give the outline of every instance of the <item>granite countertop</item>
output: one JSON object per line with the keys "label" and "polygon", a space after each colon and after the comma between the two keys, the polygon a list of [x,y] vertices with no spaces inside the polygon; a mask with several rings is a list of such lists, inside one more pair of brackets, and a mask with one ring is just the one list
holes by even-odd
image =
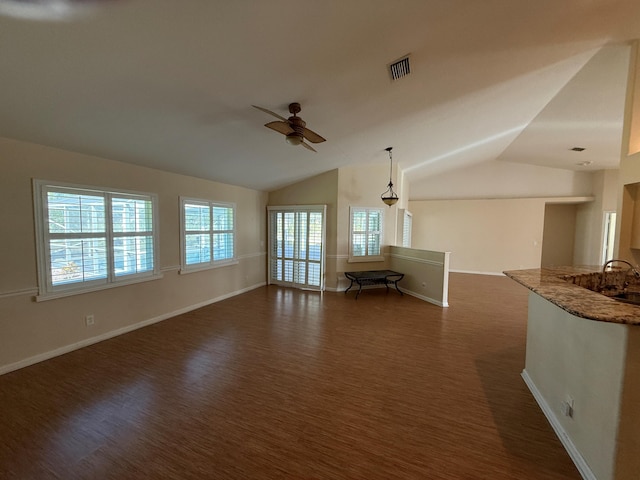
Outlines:
{"label": "granite countertop", "polygon": [[598,267],[556,267],[551,268],[505,271],[504,274],[566,311],[576,316],[597,321],[634,325],[640,325],[640,306],[622,302],[578,285],[567,279],[567,277],[597,275],[599,271]]}

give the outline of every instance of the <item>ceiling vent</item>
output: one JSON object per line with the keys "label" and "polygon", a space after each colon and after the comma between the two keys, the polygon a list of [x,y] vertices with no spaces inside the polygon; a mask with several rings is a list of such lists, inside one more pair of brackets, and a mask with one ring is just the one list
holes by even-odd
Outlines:
{"label": "ceiling vent", "polygon": [[394,81],[404,77],[411,73],[409,59],[409,55],[407,55],[392,63],[388,66],[390,75],[392,80]]}

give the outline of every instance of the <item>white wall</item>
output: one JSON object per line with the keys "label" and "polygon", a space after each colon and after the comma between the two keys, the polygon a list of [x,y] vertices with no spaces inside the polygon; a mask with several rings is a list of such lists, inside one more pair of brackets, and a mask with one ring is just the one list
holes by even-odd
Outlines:
{"label": "white wall", "polygon": [[[265,222],[266,193],[61,150],[7,139],[0,138],[0,266],[0,373],[46,357],[146,323],[166,318],[172,314],[264,284],[266,279]],[[37,292],[37,278],[32,186],[33,178],[109,188],[124,189],[159,194],[160,269],[163,275],[162,279],[35,303],[32,298]],[[179,199],[181,195],[192,197],[231,202],[236,204],[238,264],[184,275],[178,273],[180,261]],[[84,316],[94,314],[95,326],[85,327]]]}

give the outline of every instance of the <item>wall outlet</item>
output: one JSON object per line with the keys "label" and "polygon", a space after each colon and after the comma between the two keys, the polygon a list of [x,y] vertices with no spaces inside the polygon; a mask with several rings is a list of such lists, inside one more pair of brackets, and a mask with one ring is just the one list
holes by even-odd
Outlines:
{"label": "wall outlet", "polygon": [[86,326],[90,326],[94,325],[95,322],[93,313],[85,316],[85,322]]}
{"label": "wall outlet", "polygon": [[568,396],[567,396],[565,400],[561,403],[561,411],[563,415],[568,417],[573,418],[574,410],[574,401],[572,397]]}

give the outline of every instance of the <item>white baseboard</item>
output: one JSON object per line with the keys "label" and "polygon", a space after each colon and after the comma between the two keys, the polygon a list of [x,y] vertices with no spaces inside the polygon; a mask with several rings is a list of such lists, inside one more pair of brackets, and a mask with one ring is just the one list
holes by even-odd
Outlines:
{"label": "white baseboard", "polygon": [[412,291],[406,289],[402,289],[403,293],[413,296],[429,303],[431,303],[444,308],[448,307],[450,305],[447,303],[443,303],[443,302]]}
{"label": "white baseboard", "polygon": [[50,359],[93,344],[133,331],[190,311],[221,301],[266,285],[266,281],[211,299],[151,318],[139,322],[131,325],[107,332],[103,334],[85,339],[78,342],[30,357],[8,365],[0,366],[0,375],[4,374]]}
{"label": "white baseboard", "polygon": [[521,375],[532,394],[566,450],[584,480],[598,480],[592,471],[567,433],[562,426],[553,410],[544,398],[525,369]]}
{"label": "white baseboard", "polygon": [[[444,303],[430,297],[402,288],[402,292],[409,295],[413,296],[422,300],[436,305],[442,307],[447,307],[450,305],[448,303]],[[363,291],[364,290],[375,288],[385,288],[385,285],[369,285],[361,287]],[[344,288],[325,288],[326,291],[335,292],[340,292],[345,293],[346,287]],[[357,292],[358,288],[354,286],[348,293]],[[390,287],[388,288],[392,289],[395,287]]]}

